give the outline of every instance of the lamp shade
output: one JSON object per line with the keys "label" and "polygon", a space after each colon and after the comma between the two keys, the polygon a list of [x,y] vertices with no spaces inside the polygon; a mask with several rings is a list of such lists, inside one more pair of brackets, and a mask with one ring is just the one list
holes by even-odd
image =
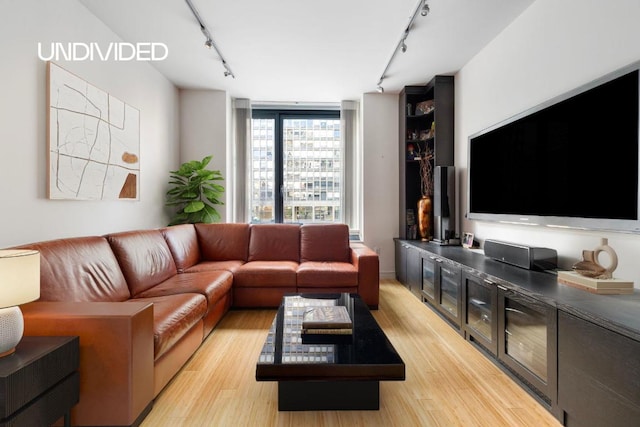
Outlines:
{"label": "lamp shade", "polygon": [[40,295],[40,253],[35,250],[0,250],[0,308],[5,308],[15,306],[36,300]]}

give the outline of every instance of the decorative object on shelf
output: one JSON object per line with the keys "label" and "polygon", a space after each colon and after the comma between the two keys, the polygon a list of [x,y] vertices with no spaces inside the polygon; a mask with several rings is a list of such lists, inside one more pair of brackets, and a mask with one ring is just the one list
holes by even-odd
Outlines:
{"label": "decorative object on shelf", "polygon": [[48,128],[48,177],[47,194],[49,199],[93,200],[139,200],[140,150],[140,111],[53,63],[47,62],[48,84],[47,100],[48,110],[47,118]]}
{"label": "decorative object on shelf", "polygon": [[[576,263],[572,266],[573,271],[558,271],[558,282],[593,293],[600,294],[632,294],[634,289],[634,285],[632,281],[613,278],[613,273],[617,267],[618,263],[617,253],[608,244],[608,239],[602,237],[600,245],[593,250],[583,250],[582,254],[583,260]],[[601,252],[605,252],[609,255],[610,261],[610,265],[606,267],[600,264],[598,259]]]}
{"label": "decorative object on shelf", "polygon": [[633,294],[634,290],[634,285],[633,281],[613,278],[609,279],[599,279],[583,276],[574,271],[558,271],[558,282],[567,285],[596,294],[616,295],[619,294]]}
{"label": "decorative object on shelf", "polygon": [[435,120],[434,123],[433,121],[429,130],[424,130],[420,131],[419,140],[424,141],[435,138]]}
{"label": "decorative object on shelf", "polygon": [[433,206],[432,205],[432,200],[431,196],[422,196],[418,203],[418,224],[420,237],[422,241],[426,241],[430,240],[431,234],[431,215]]}
{"label": "decorative object on shelf", "polygon": [[[613,271],[617,268],[618,262],[617,254],[608,244],[608,239],[602,237],[600,245],[593,250],[583,250],[582,254],[583,260],[573,265],[572,269],[579,274],[583,276],[598,279],[611,279]],[[610,265],[605,267],[599,263],[598,258],[600,253],[605,252],[610,256]]]}
{"label": "decorative object on shelf", "polygon": [[463,235],[462,246],[469,249],[473,247],[474,239],[474,235],[473,233],[465,232]]}
{"label": "decorative object on shelf", "polygon": [[420,158],[420,165],[421,193],[422,197],[418,202],[418,227],[421,240],[426,241],[430,240],[431,234],[431,227],[433,203],[432,204],[433,188],[433,167],[432,163],[433,159],[433,151],[428,147],[426,147],[424,152]]}
{"label": "decorative object on shelf", "polygon": [[417,152],[413,143],[408,143],[407,146],[407,160],[415,160],[419,158],[419,153]]}
{"label": "decorative object on shelf", "polygon": [[0,323],[2,327],[0,332],[0,358],[14,353],[16,346],[22,338],[24,327],[24,321],[19,305],[36,300],[40,297],[40,253],[35,250],[0,250]]}
{"label": "decorative object on shelf", "polygon": [[170,188],[166,194],[166,206],[177,206],[178,210],[172,218],[169,225],[192,223],[211,223],[220,221],[220,215],[214,206],[224,204],[220,199],[221,193],[224,192],[224,187],[215,181],[223,180],[220,170],[207,170],[206,167],[213,156],[207,156],[201,161],[196,160],[183,163],[178,170],[170,172]]}
{"label": "decorative object on shelf", "polygon": [[412,114],[412,105],[409,103],[408,102],[406,106],[407,110],[406,112],[407,116],[411,116]]}
{"label": "decorative object on shelf", "polygon": [[416,115],[424,115],[429,113],[433,111],[435,108],[434,100],[426,100],[428,101],[423,101],[416,104]]}

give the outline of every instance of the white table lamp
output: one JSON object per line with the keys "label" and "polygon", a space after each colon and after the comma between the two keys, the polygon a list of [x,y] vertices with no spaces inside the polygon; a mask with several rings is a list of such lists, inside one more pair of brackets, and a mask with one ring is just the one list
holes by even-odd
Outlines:
{"label": "white table lamp", "polygon": [[24,328],[23,315],[18,305],[37,300],[40,295],[40,253],[35,250],[0,250],[0,358],[13,353],[23,334]]}

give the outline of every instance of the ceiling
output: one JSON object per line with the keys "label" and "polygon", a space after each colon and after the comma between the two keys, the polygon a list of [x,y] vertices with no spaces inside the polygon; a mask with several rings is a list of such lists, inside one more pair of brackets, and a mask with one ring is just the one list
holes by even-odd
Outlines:
{"label": "ceiling", "polygon": [[[162,42],[168,46],[169,54],[165,60],[151,63],[179,88],[217,89],[227,91],[232,97],[249,98],[255,101],[299,102],[334,102],[348,99],[357,100],[364,93],[373,92],[413,13],[419,5],[419,0],[238,0],[192,0],[235,77],[224,77],[224,68],[215,52],[204,47],[205,37],[185,0],[80,0],[86,7],[126,42]],[[382,85],[387,93],[399,92],[404,85],[424,84],[437,74],[454,74],[535,0],[428,0],[430,11],[427,17],[417,16],[406,41],[407,52],[397,52],[386,74]]]}

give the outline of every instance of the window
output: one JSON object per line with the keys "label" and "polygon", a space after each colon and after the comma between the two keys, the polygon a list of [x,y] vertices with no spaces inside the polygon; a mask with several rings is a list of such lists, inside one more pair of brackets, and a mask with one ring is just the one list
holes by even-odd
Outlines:
{"label": "window", "polygon": [[253,110],[251,147],[249,151],[250,155],[250,186],[251,192],[249,204],[251,222],[258,223],[278,222],[293,223],[318,222],[344,222],[343,213],[343,191],[344,173],[340,113],[336,111]]}

